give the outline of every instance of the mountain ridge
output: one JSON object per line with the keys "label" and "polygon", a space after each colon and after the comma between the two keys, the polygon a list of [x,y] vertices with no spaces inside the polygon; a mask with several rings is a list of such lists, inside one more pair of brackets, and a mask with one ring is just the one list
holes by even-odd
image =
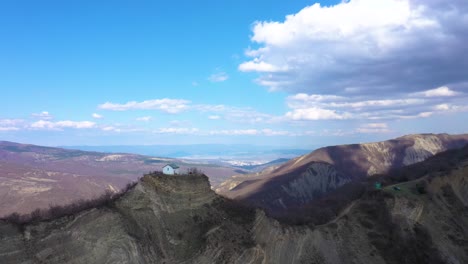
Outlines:
{"label": "mountain ridge", "polygon": [[461,155],[460,159],[428,179],[425,193],[414,191],[415,182],[402,182],[398,192],[387,186],[380,190],[368,189],[335,218],[321,225],[291,225],[272,219],[260,210],[248,209],[217,195],[211,190],[207,177],[199,175],[168,176],[164,175],[147,175],[133,188],[112,204],[83,211],[77,214],[19,226],[0,220],[0,257],[4,263],[76,263],[276,263],[375,263],[379,264],[398,263],[465,263],[468,259],[468,253],[465,249],[468,226],[468,197],[461,195],[468,192],[468,146],[452,155]]}
{"label": "mountain ridge", "polygon": [[259,173],[247,175],[237,175],[223,183],[216,189],[217,193],[233,199],[243,200],[261,207],[267,210],[284,210],[293,205],[304,204],[325,194],[347,183],[381,173],[386,173],[388,170],[416,163],[445,150],[461,147],[468,143],[468,134],[455,135],[441,134],[413,134],[385,141],[371,143],[342,145],[320,148],[310,153],[291,160],[281,165]]}

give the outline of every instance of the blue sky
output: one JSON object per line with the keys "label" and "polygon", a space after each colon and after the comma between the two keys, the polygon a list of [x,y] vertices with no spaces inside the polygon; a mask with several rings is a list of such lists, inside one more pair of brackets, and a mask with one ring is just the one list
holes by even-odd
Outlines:
{"label": "blue sky", "polygon": [[0,87],[3,100],[0,106],[0,139],[47,145],[79,145],[238,143],[301,147],[381,140],[412,133],[432,132],[467,133],[468,51],[465,44],[468,36],[468,22],[464,17],[468,4],[461,0],[445,1],[393,0],[307,1],[185,1],[1,1],[0,6]]}

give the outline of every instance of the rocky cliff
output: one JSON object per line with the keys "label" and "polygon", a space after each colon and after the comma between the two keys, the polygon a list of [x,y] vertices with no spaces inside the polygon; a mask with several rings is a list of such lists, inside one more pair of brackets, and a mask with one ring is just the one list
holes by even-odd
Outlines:
{"label": "rocky cliff", "polygon": [[[379,191],[368,190],[362,197],[353,201],[337,217],[322,225],[315,226],[311,225],[294,226],[279,222],[266,216],[262,211],[246,208],[216,195],[211,189],[207,178],[203,176],[188,175],[184,176],[146,176],[132,189],[113,203],[58,219],[21,225],[0,221],[0,258],[3,263],[206,263],[468,263],[468,200],[466,194],[468,190],[468,147],[462,162],[452,165],[449,170],[413,181],[399,184],[400,191],[396,192],[391,185]],[[428,182],[424,193],[414,191],[414,186],[421,180]]]}
{"label": "rocky cliff", "polygon": [[390,170],[422,161],[436,154],[449,149],[459,148],[468,143],[468,134],[460,135],[436,134],[419,134],[406,136],[387,141],[371,143],[334,146],[322,148],[294,159],[278,167],[256,174],[235,176],[222,184],[215,190],[220,194],[230,198],[246,201],[261,207],[269,211],[282,211],[311,201],[350,182],[386,172]]}

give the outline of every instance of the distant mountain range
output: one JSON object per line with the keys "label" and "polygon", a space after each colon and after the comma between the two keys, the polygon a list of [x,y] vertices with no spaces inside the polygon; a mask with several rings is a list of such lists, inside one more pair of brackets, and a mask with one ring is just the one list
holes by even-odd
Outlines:
{"label": "distant mountain range", "polygon": [[272,146],[260,146],[237,144],[233,145],[223,144],[193,144],[191,145],[143,145],[87,146],[60,146],[69,149],[77,149],[87,151],[93,151],[113,153],[129,153],[154,156],[176,158],[186,158],[220,160],[224,159],[227,160],[262,160],[266,162],[281,158],[291,158],[308,153],[311,149],[305,149],[283,148]]}
{"label": "distant mountain range", "polygon": [[293,159],[279,166],[274,166],[254,174],[236,175],[219,186],[215,191],[227,197],[247,202],[263,208],[270,212],[279,212],[308,203],[350,182],[386,172],[390,170],[422,161],[442,151],[462,147],[468,143],[468,134],[459,135],[437,134],[419,134],[405,136],[382,142],[333,146],[318,149],[308,154]]}

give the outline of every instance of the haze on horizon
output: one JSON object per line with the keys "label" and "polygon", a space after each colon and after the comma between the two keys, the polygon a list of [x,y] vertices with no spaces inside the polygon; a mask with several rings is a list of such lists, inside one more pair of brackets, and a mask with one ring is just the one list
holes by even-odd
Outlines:
{"label": "haze on horizon", "polygon": [[211,0],[166,2],[156,1],[97,1],[85,0],[76,2],[54,1],[4,1],[0,3],[0,87],[3,100],[0,109],[0,140],[47,145],[140,145],[163,144],[247,144],[298,147],[376,141],[414,133],[467,133],[468,65],[468,2],[464,0],[400,0],[292,1],[274,2],[262,0],[218,1]]}

